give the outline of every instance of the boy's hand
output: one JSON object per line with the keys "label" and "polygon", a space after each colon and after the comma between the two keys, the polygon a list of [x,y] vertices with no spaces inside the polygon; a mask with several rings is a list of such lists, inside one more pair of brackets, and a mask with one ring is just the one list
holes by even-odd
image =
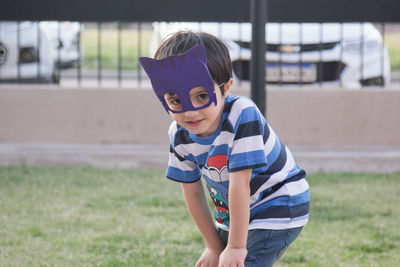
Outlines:
{"label": "boy's hand", "polygon": [[218,267],[244,267],[244,262],[247,254],[247,250],[244,248],[231,248],[227,247],[221,254],[219,258],[219,263]]}
{"label": "boy's hand", "polygon": [[217,252],[212,250],[208,248],[205,249],[205,250],[198,261],[196,265],[196,267],[218,267],[220,252]]}

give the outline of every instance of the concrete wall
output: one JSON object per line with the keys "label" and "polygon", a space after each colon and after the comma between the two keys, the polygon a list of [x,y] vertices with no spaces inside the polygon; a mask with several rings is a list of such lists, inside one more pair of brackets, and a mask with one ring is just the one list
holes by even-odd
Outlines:
{"label": "concrete wall", "polygon": [[334,91],[309,90],[283,91],[273,91],[268,94],[268,111],[267,116],[270,122],[282,138],[291,144],[306,145],[394,145],[400,145],[400,91],[371,90],[359,91],[347,91],[342,89]]}
{"label": "concrete wall", "polygon": [[[70,89],[42,88],[7,88],[3,85],[0,89],[0,143],[22,142],[31,143],[106,144],[110,143],[157,144],[166,144],[168,140],[166,133],[171,120],[158,102],[150,89],[129,90],[125,89]],[[276,132],[288,145],[371,145],[400,146],[400,90],[371,89],[362,91],[325,90],[301,88],[284,90],[269,89],[267,95],[267,118]],[[234,88],[232,93],[248,95],[248,90],[244,89]]]}

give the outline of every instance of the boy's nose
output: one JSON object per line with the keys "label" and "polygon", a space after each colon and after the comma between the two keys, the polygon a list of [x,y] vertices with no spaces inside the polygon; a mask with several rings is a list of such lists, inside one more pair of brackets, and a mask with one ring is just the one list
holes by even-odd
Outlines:
{"label": "boy's nose", "polygon": [[185,118],[193,118],[197,116],[198,115],[198,111],[197,110],[193,111],[194,110],[190,110],[185,112],[184,113]]}

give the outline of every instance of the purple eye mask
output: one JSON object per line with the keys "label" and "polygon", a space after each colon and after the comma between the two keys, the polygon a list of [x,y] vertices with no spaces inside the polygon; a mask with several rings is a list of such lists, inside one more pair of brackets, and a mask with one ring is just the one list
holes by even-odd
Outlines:
{"label": "purple eye mask", "polygon": [[[159,60],[143,57],[139,59],[141,64],[149,77],[154,91],[157,96],[162,103],[167,112],[170,111],[174,113],[178,113],[202,109],[208,106],[212,103],[217,104],[215,92],[214,83],[207,67],[204,47],[199,44],[187,51],[183,55],[177,56],[172,56]],[[190,94],[190,90],[196,87],[203,87],[207,92],[209,99],[208,104],[200,107],[194,107],[191,101]],[[164,98],[165,94],[175,94],[177,95],[181,105],[181,111],[174,111],[169,108]]]}

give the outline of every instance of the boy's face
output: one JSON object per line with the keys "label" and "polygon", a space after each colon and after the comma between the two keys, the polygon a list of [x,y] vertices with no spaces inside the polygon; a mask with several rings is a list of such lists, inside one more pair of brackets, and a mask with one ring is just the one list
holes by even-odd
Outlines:
{"label": "boy's face", "polygon": [[[226,96],[229,92],[230,85],[232,84],[232,79],[228,83],[223,85],[225,92],[223,96],[217,84],[214,83],[214,87],[217,105],[213,103],[203,109],[186,111],[181,113],[177,113],[169,112],[170,116],[181,126],[188,130],[188,131],[201,137],[207,137],[212,135],[218,128],[220,124]],[[200,105],[209,101],[208,98],[207,91],[201,87],[195,87],[190,92],[190,98],[192,99],[192,103],[197,103]],[[164,97],[169,107],[179,109],[179,99],[174,94],[166,94]]]}
{"label": "boy's face", "polygon": [[[204,47],[200,44],[191,48],[182,55],[170,56],[160,60],[143,57],[139,58],[144,69],[150,78],[153,89],[157,96],[160,100],[167,112],[179,113],[192,110],[193,111],[202,109],[212,104],[217,104],[214,89],[214,83],[206,63],[206,57]],[[196,97],[192,100],[193,88],[202,87],[208,95],[207,102]],[[180,105],[171,106],[166,101],[165,95],[174,95],[179,98]]]}

